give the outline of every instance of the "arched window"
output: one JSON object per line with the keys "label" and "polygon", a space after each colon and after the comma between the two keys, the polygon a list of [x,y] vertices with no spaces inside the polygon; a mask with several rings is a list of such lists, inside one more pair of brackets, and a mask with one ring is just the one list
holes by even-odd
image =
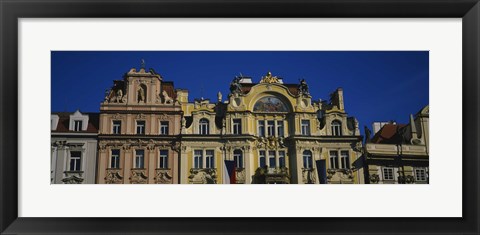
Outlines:
{"label": "arched window", "polygon": [[335,136],[340,136],[342,135],[341,130],[341,122],[337,120],[333,121],[332,121],[331,125],[332,129],[332,135]]}
{"label": "arched window", "polygon": [[312,153],[311,151],[307,150],[306,149],[303,153],[303,166],[305,169],[309,169],[313,168]]}
{"label": "arched window", "polygon": [[203,118],[199,121],[199,134],[204,135],[208,135],[209,133],[209,121],[207,119]]}
{"label": "arched window", "polygon": [[235,168],[244,168],[243,159],[243,154],[241,150],[237,149],[236,150],[235,149],[233,153],[235,164]]}

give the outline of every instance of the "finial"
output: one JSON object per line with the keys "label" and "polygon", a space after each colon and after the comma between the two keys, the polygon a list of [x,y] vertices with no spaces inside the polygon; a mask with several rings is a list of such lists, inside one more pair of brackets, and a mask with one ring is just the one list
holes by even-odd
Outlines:
{"label": "finial", "polygon": [[145,69],[145,61],[142,57],[141,62],[141,68],[144,69]]}

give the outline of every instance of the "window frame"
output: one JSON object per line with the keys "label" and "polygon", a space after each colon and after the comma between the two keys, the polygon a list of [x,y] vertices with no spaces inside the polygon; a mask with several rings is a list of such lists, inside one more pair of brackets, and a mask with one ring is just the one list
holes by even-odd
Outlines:
{"label": "window frame", "polygon": [[[144,120],[136,120],[136,134],[139,135],[145,135],[146,131],[146,121]],[[140,130],[143,130],[143,133],[139,133],[139,127],[143,127],[142,126],[144,127]],[[141,122],[144,124],[142,125],[138,124]]]}
{"label": "window frame", "polygon": [[237,135],[241,135],[242,133],[242,119],[238,118],[236,118],[232,120],[232,133]]}
{"label": "window frame", "polygon": [[[69,171],[82,171],[82,161],[83,151],[75,150],[71,151],[69,151],[69,163],[68,167]],[[72,153],[79,153],[79,155],[77,158],[76,156],[74,157]],[[72,161],[74,164],[73,170],[72,168]]]}
{"label": "window frame", "polygon": [[233,152],[233,156],[235,164],[235,168],[239,169],[243,169],[244,167],[244,162],[243,151],[239,149],[235,149]]}
{"label": "window frame", "polygon": [[[341,169],[350,169],[350,155],[349,151],[345,150],[341,150],[340,153],[340,165]],[[346,155],[343,155],[343,153],[346,153]]]}
{"label": "window frame", "polygon": [[[416,183],[417,182],[427,182],[428,180],[427,173],[427,169],[425,168],[414,168],[414,174]],[[417,171],[423,171],[423,175],[424,179],[423,180],[419,180],[418,178],[418,174]]]}
{"label": "window frame", "polygon": [[169,121],[160,121],[159,128],[159,134],[162,135],[169,135]]}
{"label": "window frame", "polygon": [[[110,163],[109,165],[110,169],[120,169],[120,149],[111,149],[110,154]],[[114,151],[118,151],[118,154],[116,155],[114,155]],[[114,156],[116,156],[115,159],[114,161]],[[117,164],[118,162],[118,166]]]}
{"label": "window frame", "polygon": [[[304,150],[302,153],[303,164],[303,168],[306,169],[313,169],[313,155],[312,151],[308,150]],[[306,154],[307,153],[309,154]]]}
{"label": "window frame", "polygon": [[73,131],[80,132],[78,131],[83,131],[83,120],[73,120],[74,128],[73,126]]}
{"label": "window frame", "polygon": [[198,124],[199,130],[198,134],[199,133],[201,135],[209,135],[210,131],[210,130],[209,126],[210,122],[207,118],[201,118],[199,121],[199,126]]}
{"label": "window frame", "polygon": [[[382,177],[384,181],[395,181],[395,171],[394,167],[382,167]],[[391,176],[393,177],[387,179],[386,177],[385,170],[391,170]]]}
{"label": "window frame", "polygon": [[[338,158],[339,158],[338,154],[338,150],[330,150],[329,153],[329,169],[339,169],[338,166],[339,168]],[[332,153],[334,153],[334,156],[332,156]]]}
{"label": "window frame", "polygon": [[306,119],[302,119],[301,122],[301,135],[305,136],[309,136],[311,135],[310,128],[310,120]]}
{"label": "window frame", "polygon": [[[170,169],[168,168],[169,162],[168,164],[169,156],[169,151],[166,149],[160,149],[159,152],[158,163],[157,165],[158,169]],[[166,154],[162,154],[162,152],[166,152]]]}
{"label": "window frame", "polygon": [[[145,169],[145,150],[143,149],[135,149],[134,164],[134,169]],[[142,159],[141,164],[138,164],[141,162],[136,159]],[[140,152],[144,153],[141,155],[137,154]],[[141,156],[141,158],[137,157],[140,156]],[[141,167],[138,166],[141,165]]]}
{"label": "window frame", "polygon": [[[112,120],[112,134],[121,134],[121,120]],[[118,123],[118,126],[115,124]],[[117,127],[119,128],[116,128]]]}
{"label": "window frame", "polygon": [[338,120],[334,120],[331,122],[331,126],[332,136],[342,136],[342,122]]}

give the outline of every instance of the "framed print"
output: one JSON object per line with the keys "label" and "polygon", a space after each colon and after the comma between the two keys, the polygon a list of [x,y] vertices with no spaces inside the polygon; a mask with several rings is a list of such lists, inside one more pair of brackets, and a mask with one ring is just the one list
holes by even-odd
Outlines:
{"label": "framed print", "polygon": [[326,234],[394,233],[415,234],[430,233],[479,234],[478,215],[478,100],[479,6],[477,1],[316,1],[300,2],[286,1],[246,2],[224,1],[102,1],[2,1],[1,118],[1,232],[7,234],[48,233],[303,233]]}

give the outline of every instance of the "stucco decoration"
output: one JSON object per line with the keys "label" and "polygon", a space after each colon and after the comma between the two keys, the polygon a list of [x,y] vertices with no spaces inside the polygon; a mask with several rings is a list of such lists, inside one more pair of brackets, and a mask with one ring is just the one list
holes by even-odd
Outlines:
{"label": "stucco decoration", "polygon": [[132,169],[131,171],[131,175],[130,180],[132,184],[143,184],[147,183],[147,181],[148,177],[145,169]]}
{"label": "stucco decoration", "polygon": [[260,83],[280,83],[280,82],[277,76],[272,76],[272,74],[273,73],[269,72],[261,79]]}
{"label": "stucco decoration", "polygon": [[172,184],[172,180],[173,176],[172,177],[171,173],[169,169],[156,169],[156,173],[154,178],[156,183],[159,184]]}
{"label": "stucco decoration", "polygon": [[108,184],[121,184],[123,180],[123,178],[120,174],[121,169],[108,169],[106,173],[105,182]]}
{"label": "stucco decoration", "polygon": [[279,99],[277,97],[273,96],[268,96],[260,99],[256,102],[254,106],[253,111],[260,112],[288,112],[287,106]]}
{"label": "stucco decoration", "polygon": [[189,182],[192,184],[216,184],[217,174],[216,169],[204,168],[206,169],[191,169],[190,171]]}
{"label": "stucco decoration", "polygon": [[79,174],[68,174],[67,172],[67,177],[61,180],[66,184],[81,184],[84,180],[85,179],[81,178],[81,173]]}
{"label": "stucco decoration", "polygon": [[302,173],[303,183],[306,184],[315,184],[316,182],[316,176],[314,170],[316,169],[310,169],[302,168]]}

